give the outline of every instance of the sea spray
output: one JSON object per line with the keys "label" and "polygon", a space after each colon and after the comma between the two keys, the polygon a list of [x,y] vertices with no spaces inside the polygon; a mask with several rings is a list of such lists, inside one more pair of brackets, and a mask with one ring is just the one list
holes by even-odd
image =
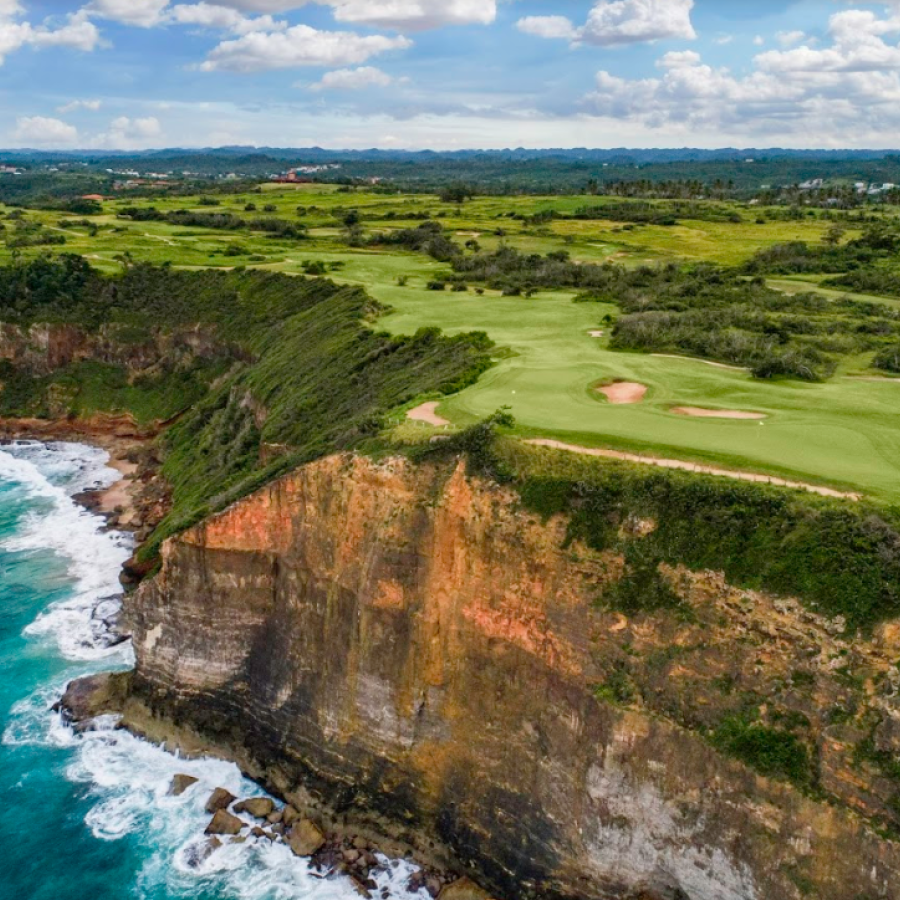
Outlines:
{"label": "sea spray", "polygon": [[[71,497],[84,489],[110,486],[118,477],[102,451],[78,445],[22,442],[0,450],[0,517],[8,532],[0,540],[0,611],[10,607],[26,573],[30,597],[38,586],[49,600],[31,621],[22,623],[26,641],[0,633],[0,649],[19,658],[0,661],[0,667],[35,674],[31,682],[20,674],[5,696],[0,787],[24,809],[41,809],[46,839],[0,824],[0,860],[13,861],[5,878],[0,876],[0,900],[17,900],[26,889],[31,900],[87,896],[102,900],[348,900],[358,896],[347,878],[324,879],[284,845],[263,840],[226,844],[213,851],[203,832],[210,818],[203,808],[213,788],[221,786],[242,797],[262,794],[233,764],[213,759],[185,760],[116,728],[115,718],[104,718],[99,729],[77,737],[50,709],[70,679],[101,669],[128,667],[132,660],[131,645],[109,646],[97,632],[97,608],[119,603],[118,571],[132,549],[129,536],[107,530],[102,519],[81,509]],[[414,870],[407,862],[383,860],[383,869],[372,874],[380,890],[388,887],[393,897],[427,899],[425,890],[412,895],[404,888]],[[189,774],[199,780],[179,798],[169,792],[175,774]]]}

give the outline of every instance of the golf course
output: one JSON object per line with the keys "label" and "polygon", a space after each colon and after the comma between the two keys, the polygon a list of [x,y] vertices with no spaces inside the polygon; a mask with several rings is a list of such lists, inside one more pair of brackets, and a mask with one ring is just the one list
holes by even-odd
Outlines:
{"label": "golf course", "polygon": [[[872,354],[845,355],[832,377],[819,381],[754,377],[748,369],[672,354],[615,351],[610,347],[610,332],[621,311],[614,302],[576,302],[578,290],[535,290],[516,297],[488,286],[436,291],[434,281],[448,271],[447,264],[427,254],[376,241],[371,237],[416,228],[424,219],[438,224],[451,241],[486,254],[510,247],[523,254],[565,253],[576,264],[614,263],[629,268],[667,263],[741,265],[763,250],[796,240],[819,245],[833,223],[818,213],[791,222],[729,201],[695,204],[702,217],[667,225],[571,218],[588,204],[602,207],[605,197],[487,197],[449,205],[430,195],[390,194],[320,185],[266,186],[260,192],[216,197],[142,197],[103,202],[101,213],[84,218],[41,209],[19,213],[33,233],[63,235],[66,243],[52,251],[82,254],[94,267],[111,274],[141,261],[188,269],[248,267],[295,275],[321,275],[343,284],[360,285],[387,310],[371,327],[402,336],[435,326],[450,335],[482,330],[495,344],[495,363],[474,385],[453,396],[422,398],[394,415],[398,434],[466,426],[507,407],[522,439],[552,439],[573,447],[599,448],[789,480],[888,503],[900,503],[900,416],[900,382],[872,368]],[[818,286],[815,276],[769,278],[768,286],[786,294],[817,292],[831,304],[847,295]],[[436,414],[447,426],[408,419],[406,412],[426,400],[437,402]],[[612,402],[602,390],[616,383],[640,386],[632,402]],[[40,245],[14,248],[0,247],[0,264],[46,252]],[[898,298],[850,295],[893,314],[900,305]],[[232,226],[204,227],[202,216],[233,216]],[[177,211],[188,212],[187,226],[166,218]],[[261,230],[260,219],[281,223],[270,231]],[[848,225],[844,241],[860,232]],[[145,221],[134,210],[153,211]],[[7,235],[21,224],[7,221]],[[300,233],[284,233],[287,222]]]}

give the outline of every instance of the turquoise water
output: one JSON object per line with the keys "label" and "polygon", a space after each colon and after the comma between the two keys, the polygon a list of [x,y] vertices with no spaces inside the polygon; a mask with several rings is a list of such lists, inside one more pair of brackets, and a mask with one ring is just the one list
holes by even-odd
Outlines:
{"label": "turquoise water", "polygon": [[[210,854],[203,833],[209,818],[202,809],[211,791],[220,785],[243,797],[261,793],[234,766],[217,760],[184,761],[114,728],[114,720],[98,731],[77,738],[50,709],[72,677],[106,669],[131,666],[131,645],[112,646],[102,621],[118,603],[118,570],[131,551],[128,536],[104,531],[102,521],[77,507],[69,496],[90,486],[113,483],[118,475],[106,467],[103,451],[73,444],[22,444],[0,450],[0,802],[0,900],[265,900],[356,900],[358,896],[346,880],[317,878],[283,846],[265,841],[226,845]],[[413,895],[402,889],[412,870],[406,863],[387,863],[377,880],[397,898],[425,900],[425,892]],[[176,773],[192,774],[201,781],[178,799],[167,794]]]}

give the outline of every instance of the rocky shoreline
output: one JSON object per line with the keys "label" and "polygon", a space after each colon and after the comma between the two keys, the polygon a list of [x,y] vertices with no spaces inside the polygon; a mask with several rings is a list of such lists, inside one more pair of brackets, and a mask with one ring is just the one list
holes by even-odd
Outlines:
{"label": "rocky shoreline", "polygon": [[[490,900],[490,895],[467,877],[430,861],[425,861],[409,847],[364,836],[350,826],[338,829],[336,821],[316,816],[317,810],[307,808],[304,815],[290,804],[280,804],[270,798],[239,799],[220,788],[207,800],[206,809],[212,817],[206,831],[207,840],[194,861],[197,865],[227,842],[267,841],[287,844],[296,856],[309,859],[311,872],[322,879],[345,876],[359,895],[377,900],[390,900],[390,891],[379,888],[373,876],[392,865],[386,853],[396,858],[403,857],[420,867],[405,886],[412,893],[425,890],[430,897],[442,900]],[[0,445],[23,440],[84,443],[109,452],[109,466],[120,472],[123,477],[109,488],[83,491],[72,499],[91,512],[104,518],[108,528],[133,533],[138,546],[149,536],[167,512],[169,497],[159,471],[161,462],[154,443],[159,431],[140,430],[128,417],[96,417],[90,420],[0,420]],[[101,715],[121,715],[129,701],[132,673],[102,673],[73,681],[54,708],[77,734],[94,730]],[[110,647],[131,639],[117,597],[100,600],[94,615],[97,641]],[[135,587],[145,575],[132,557],[124,566],[120,578],[125,589]],[[139,727],[140,716],[132,715],[136,722],[119,725],[140,737],[169,747],[172,743]],[[177,796],[193,788],[197,780],[187,775],[174,777],[170,791]],[[191,756],[191,747],[178,747],[187,756]]]}
{"label": "rocky shoreline", "polygon": [[[95,514],[105,519],[109,528],[134,534],[137,549],[152,533],[170,509],[170,494],[164,479],[160,473],[161,461],[155,439],[160,435],[161,427],[142,428],[129,416],[96,415],[88,419],[0,419],[0,444],[29,440],[47,443],[60,442],[82,443],[105,450],[110,456],[108,465],[123,475],[119,481],[105,489],[88,490],[74,496],[74,501]],[[126,588],[136,586],[148,572],[133,558],[123,566],[121,581]]]}
{"label": "rocky shoreline", "polygon": [[[412,894],[424,890],[435,900],[491,900],[489,893],[460,872],[421,862],[410,849],[394,845],[390,848],[350,827],[338,829],[310,809],[302,811],[290,803],[281,803],[269,797],[239,798],[220,786],[211,794],[204,807],[211,818],[205,831],[206,841],[196,852],[193,862],[197,866],[226,843],[245,843],[249,841],[264,841],[287,844],[295,856],[309,860],[311,872],[320,879],[346,877],[359,895],[374,900],[391,900],[390,890],[379,887],[374,876],[392,865],[387,853],[395,857],[402,856],[420,866],[405,886]],[[124,715],[121,726],[143,738],[143,730],[129,726],[129,715],[135,715],[130,698],[132,672],[95,674],[71,682],[54,709],[75,732],[81,734],[96,729],[102,716]],[[173,778],[169,791],[171,796],[180,796],[196,787],[198,778],[179,773]],[[185,748],[184,757],[204,755]]]}

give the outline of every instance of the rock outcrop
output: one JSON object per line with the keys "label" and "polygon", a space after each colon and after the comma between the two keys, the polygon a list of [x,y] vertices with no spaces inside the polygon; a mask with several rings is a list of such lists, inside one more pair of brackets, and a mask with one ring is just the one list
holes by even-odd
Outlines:
{"label": "rock outcrop", "polygon": [[196,359],[211,359],[221,354],[222,347],[212,328],[193,327],[175,330],[159,328],[148,333],[134,334],[132,329],[123,325],[104,325],[94,332],[72,324],[37,324],[27,327],[0,322],[0,359],[36,375],[48,375],[79,362],[87,360],[120,366],[133,375],[151,376],[154,369],[164,365],[174,368],[190,365]]}
{"label": "rock outcrop", "polygon": [[[600,602],[625,569],[621,557],[566,543],[566,523],[560,518],[545,522],[523,511],[514,492],[465,475],[464,469],[347,457],[328,458],[287,476],[164,545],[162,572],[127,601],[138,661],[125,723],[151,737],[227,754],[261,783],[325,829],[343,823],[395,839],[479,882],[496,897],[685,900],[838,900],[900,896],[900,843],[895,842],[897,785],[878,762],[897,742],[894,665],[900,654],[900,627],[888,624],[864,642],[792,602],[738,590],[711,573],[665,570],[684,607],[625,616]],[[794,753],[794,783],[760,774],[751,753],[769,734],[786,735],[774,752]],[[744,744],[710,739],[751,708],[762,722],[782,722],[781,731],[758,728]]]}

